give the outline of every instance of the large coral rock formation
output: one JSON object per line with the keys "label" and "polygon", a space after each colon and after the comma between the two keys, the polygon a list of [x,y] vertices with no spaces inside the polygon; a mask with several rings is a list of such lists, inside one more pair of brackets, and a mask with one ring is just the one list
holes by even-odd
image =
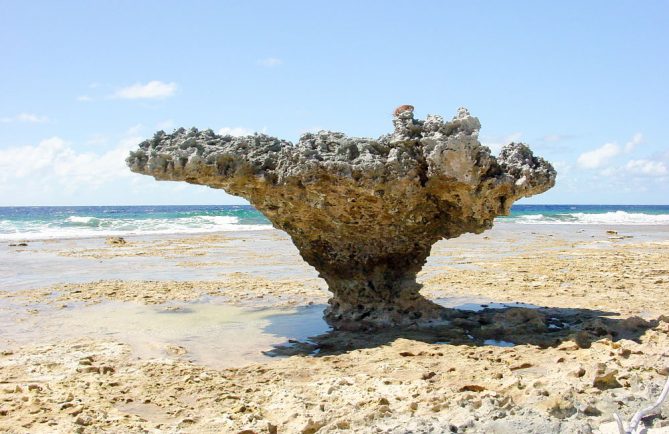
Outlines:
{"label": "large coral rock formation", "polygon": [[348,137],[342,133],[325,131],[304,134],[296,144],[262,134],[243,137],[220,136],[209,130],[179,129],[170,135],[160,131],[128,156],[127,163],[132,171],[153,176],[159,180],[172,180],[207,185],[246,198],[278,228],[289,234],[305,260],[317,269],[333,293],[325,318],[336,328],[363,328],[414,324],[439,320],[442,309],[419,294],[416,276],[429,255],[432,244],[443,238],[452,238],[468,232],[479,233],[492,227],[495,216],[508,214],[514,200],[543,192],[554,185],[556,172],[548,162],[534,156],[526,144],[514,143],[505,146],[497,158],[490,155],[490,150],[478,142],[479,120],[462,107],[451,121],[445,123],[440,116],[428,115],[425,121],[414,119],[412,106],[400,106],[393,115],[394,132],[376,139]]}

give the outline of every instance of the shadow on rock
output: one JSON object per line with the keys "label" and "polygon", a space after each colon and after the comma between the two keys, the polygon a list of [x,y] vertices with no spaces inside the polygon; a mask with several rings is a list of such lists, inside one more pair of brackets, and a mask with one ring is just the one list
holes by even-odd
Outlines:
{"label": "shadow on rock", "polygon": [[615,341],[622,339],[638,341],[647,330],[657,327],[660,321],[669,322],[669,318],[664,316],[649,321],[637,316],[626,318],[616,318],[617,313],[597,310],[570,308],[542,308],[509,307],[501,309],[493,309],[489,308],[478,311],[470,311],[444,308],[444,324],[423,328],[413,327],[382,329],[367,332],[333,331],[310,338],[304,341],[292,340],[263,353],[269,356],[280,356],[299,355],[320,356],[341,354],[352,350],[379,347],[400,338],[435,344],[476,346],[493,345],[497,346],[534,345],[542,348],[555,347],[566,341],[573,341],[579,348],[589,348],[592,342],[606,338]]}

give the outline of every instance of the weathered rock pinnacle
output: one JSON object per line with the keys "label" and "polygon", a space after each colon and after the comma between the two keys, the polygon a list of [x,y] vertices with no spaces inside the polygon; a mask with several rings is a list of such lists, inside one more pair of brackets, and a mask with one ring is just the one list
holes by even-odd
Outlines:
{"label": "weathered rock pinnacle", "polygon": [[433,244],[442,238],[453,238],[467,232],[480,233],[492,227],[495,216],[508,214],[514,200],[543,192],[555,185],[556,172],[548,162],[535,156],[524,143],[512,143],[505,146],[497,158],[490,155],[490,150],[478,142],[479,120],[462,107],[450,122],[429,114],[425,120],[414,119],[412,105],[399,106],[393,116],[394,132],[376,139],[348,137],[342,133],[325,131],[304,134],[296,144],[262,134],[243,137],[220,136],[209,130],[179,129],[169,135],[161,131],[145,142],[125,160],[132,171],[153,176],[159,180],[183,181],[222,189],[247,199],[277,227],[288,233],[306,261],[314,267],[326,281],[333,294],[325,314],[326,320],[336,328],[357,329],[427,323],[439,319],[442,309],[419,294],[416,274],[423,266]]}

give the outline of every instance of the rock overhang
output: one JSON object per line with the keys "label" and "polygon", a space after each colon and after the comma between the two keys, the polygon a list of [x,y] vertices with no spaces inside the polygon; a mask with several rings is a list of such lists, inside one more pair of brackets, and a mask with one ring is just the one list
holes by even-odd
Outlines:
{"label": "rock overhang", "polygon": [[220,136],[209,130],[179,129],[170,134],[160,132],[140,145],[126,160],[131,170],[163,180],[183,181],[223,189],[229,193],[245,197],[277,227],[290,235],[304,259],[318,270],[334,295],[326,316],[334,326],[377,325],[401,325],[434,316],[438,309],[419,296],[415,276],[426,260],[432,244],[442,238],[453,238],[467,232],[479,233],[491,227],[496,216],[508,214],[512,203],[519,198],[540,193],[554,186],[556,171],[548,162],[534,155],[524,143],[509,143],[496,158],[478,141],[479,120],[462,107],[448,123],[440,116],[428,115],[425,120],[414,119],[412,106],[399,106],[393,116],[394,131],[377,139],[349,137],[342,133],[326,131],[303,134],[296,144],[263,134],[240,137]]}

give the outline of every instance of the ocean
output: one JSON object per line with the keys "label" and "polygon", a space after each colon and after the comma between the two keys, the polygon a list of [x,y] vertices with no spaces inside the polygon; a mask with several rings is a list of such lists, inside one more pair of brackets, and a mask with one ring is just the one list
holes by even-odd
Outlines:
{"label": "ocean", "polygon": [[[214,206],[88,206],[66,207],[0,207],[0,240],[26,240],[160,234],[193,234],[224,231],[266,230],[272,227],[269,221],[251,206],[235,205]],[[669,225],[669,205],[514,205],[509,216],[500,217],[495,221],[515,224],[571,224],[594,225]]]}

